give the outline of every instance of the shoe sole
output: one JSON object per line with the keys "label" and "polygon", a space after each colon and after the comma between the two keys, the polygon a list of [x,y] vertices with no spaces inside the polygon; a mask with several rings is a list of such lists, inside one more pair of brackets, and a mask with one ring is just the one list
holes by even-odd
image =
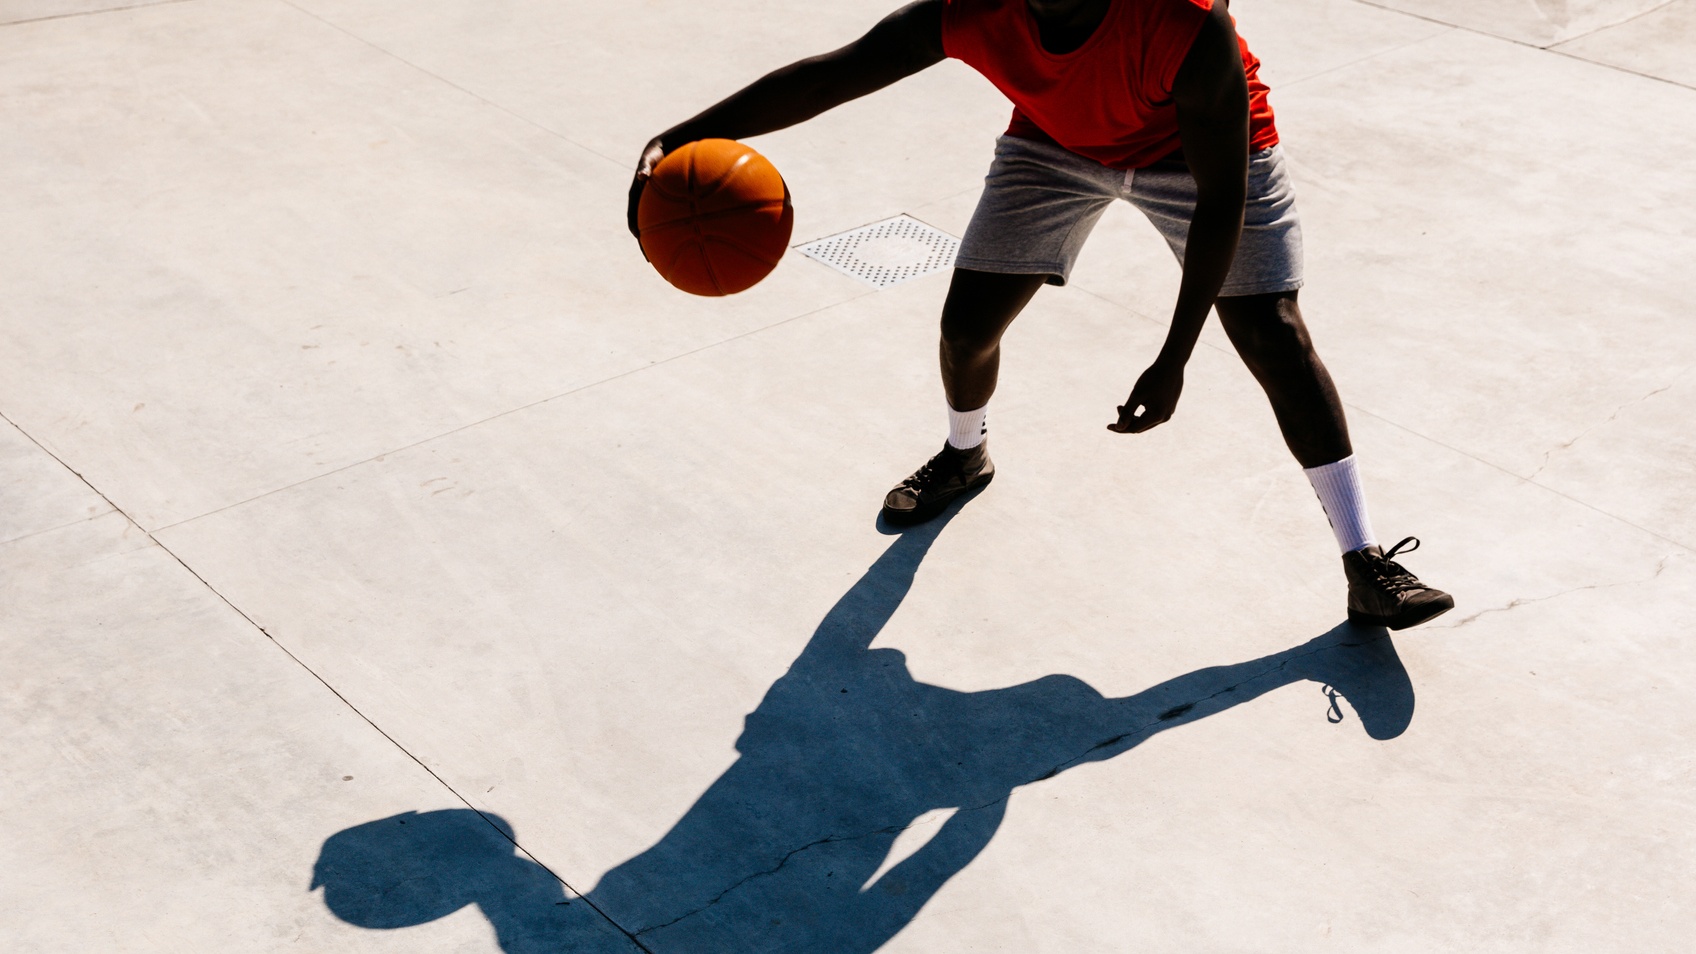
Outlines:
{"label": "shoe sole", "polygon": [[1387,617],[1374,616],[1349,608],[1347,617],[1351,623],[1363,626],[1381,626],[1394,632],[1427,622],[1451,610],[1454,605],[1452,597],[1447,597],[1442,600],[1437,600],[1400,615]]}
{"label": "shoe sole", "polygon": [[926,522],[940,515],[948,506],[961,497],[987,485],[994,478],[994,471],[991,470],[956,493],[928,505],[904,511],[892,510],[887,507],[881,509],[881,518],[891,525],[901,527],[909,527]]}

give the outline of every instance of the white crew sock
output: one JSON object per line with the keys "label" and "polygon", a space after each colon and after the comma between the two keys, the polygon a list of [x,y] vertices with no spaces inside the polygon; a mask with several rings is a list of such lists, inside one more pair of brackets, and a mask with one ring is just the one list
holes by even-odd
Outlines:
{"label": "white crew sock", "polygon": [[1341,551],[1346,554],[1376,544],[1365,502],[1355,457],[1351,455],[1336,462],[1304,470],[1323,507]]}
{"label": "white crew sock", "polygon": [[950,406],[948,410],[950,431],[947,441],[949,445],[962,450],[971,449],[981,445],[987,432],[986,421],[987,404],[977,409],[969,411],[956,411]]}

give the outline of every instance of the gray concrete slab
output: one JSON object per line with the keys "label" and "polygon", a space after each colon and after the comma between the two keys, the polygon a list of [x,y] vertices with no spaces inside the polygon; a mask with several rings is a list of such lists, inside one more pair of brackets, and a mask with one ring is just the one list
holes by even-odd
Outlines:
{"label": "gray concrete slab", "polygon": [[1574,496],[1682,543],[1696,538],[1696,495],[1683,488],[1696,464],[1696,443],[1692,440],[1689,424],[1696,412],[1696,394],[1692,394],[1692,374],[1687,370],[1639,399],[1626,402],[1607,417],[1550,450],[1547,461],[1535,475],[1539,483]]}
{"label": "gray concrete slab", "polygon": [[110,512],[111,506],[86,484],[69,472],[49,454],[7,422],[0,420],[0,543],[63,526]]}
{"label": "gray concrete slab", "polygon": [[[897,5],[880,0],[866,0],[807,7],[781,5],[749,8],[754,22],[731,27],[732,10],[712,5],[651,4],[574,8],[568,13],[542,0],[505,3],[496,15],[474,0],[435,3],[426,11],[400,0],[311,0],[302,7],[396,55],[608,158],[627,178],[647,140],[761,74],[802,56],[828,51],[854,39]],[[805,129],[759,137],[752,142],[778,165],[796,197],[797,242],[846,230],[979,185],[992,145],[983,132],[1005,126],[1010,108],[990,85],[963,65],[951,61],[889,89],[818,118]],[[981,158],[976,164],[956,161],[962,153]]]}
{"label": "gray concrete slab", "polygon": [[[511,819],[525,845],[658,950],[764,949],[805,938],[722,900],[706,914],[689,914],[808,843],[919,823],[861,795],[875,769],[803,757],[854,739],[860,711],[789,701],[781,676],[833,631],[829,609],[892,542],[871,528],[882,489],[924,455],[936,423],[921,318],[937,305],[934,279],[854,303],[166,531],[162,536],[478,805]],[[1689,591],[1688,562],[1678,548],[1502,471],[1370,418],[1358,430],[1381,525],[1424,532],[1433,542],[1416,567],[1458,590],[1456,625],[1395,640],[1420,696],[1412,727],[1392,741],[1373,741],[1350,709],[1330,727],[1319,685],[1300,683],[1090,768],[1036,784],[1039,770],[1006,803],[1007,822],[974,850],[947,840],[931,862],[970,860],[887,950],[1107,948],[1131,936],[1155,951],[1205,946],[1297,950],[1322,933],[1355,947],[1386,936],[1394,949],[1432,949],[1464,938],[1504,951],[1535,937],[1574,951],[1601,939],[1657,937],[1690,852],[1663,799],[1680,730],[1692,717],[1676,690],[1691,675],[1670,654]],[[997,483],[956,518],[933,545],[898,612],[859,625],[873,650],[818,677],[937,719],[940,738],[974,738],[1006,713],[991,702],[1054,672],[1081,680],[1111,699],[1208,667],[1304,646],[1340,620],[1340,585],[1326,530],[1258,395],[1233,357],[1201,354],[1179,420],[1141,442],[1104,431],[1129,355],[1152,353],[1161,330],[1091,296],[1046,292],[1009,344],[1004,402],[996,406]],[[885,843],[807,855],[824,863],[731,895],[776,919],[828,919],[840,913],[813,894],[832,871],[861,884],[884,857]],[[654,405],[693,407],[663,445],[630,437]],[[1580,877],[1548,882],[1599,841],[1627,846]],[[1000,704],[1096,726],[1063,697]],[[1493,541],[1541,533],[1538,560],[1502,561]],[[961,805],[1021,764],[950,780]],[[867,683],[863,666],[905,666],[896,689]],[[926,736],[886,739],[873,752],[910,758]],[[972,696],[970,717],[934,700],[944,689]],[[1532,908],[1505,915],[1486,899],[1537,899]]]}
{"label": "gray concrete slab", "polygon": [[1235,0],[1230,7],[1239,32],[1262,62],[1261,77],[1275,90],[1412,43],[1450,31],[1453,27],[1352,0],[1296,0],[1282,3],[1269,0]]}
{"label": "gray concrete slab", "polygon": [[1536,46],[1548,46],[1626,21],[1666,4],[1668,0],[1480,0],[1361,0],[1372,5],[1401,11]]}
{"label": "gray concrete slab", "polygon": [[[1690,147],[1658,119],[1691,108],[1690,91],[1513,47],[1494,59],[1482,38],[1454,34],[1418,48],[1426,63],[1414,67],[1404,51],[1386,56],[1359,84],[1379,91],[1372,110],[1350,109],[1336,99],[1342,88],[1317,83],[1290,91],[1292,138],[1340,144],[1351,127],[1361,135],[1349,159],[1336,163],[1299,151],[1297,169],[1312,216],[1309,300],[1328,337],[1344,322],[1361,326],[1335,345],[1350,401],[1526,477],[1535,477],[1579,435],[1604,426],[1621,410],[1682,379],[1696,361],[1677,265],[1696,253],[1696,228],[1677,210],[1696,175]],[[1474,83],[1494,85],[1493,107],[1470,109],[1458,127],[1444,92],[1404,95],[1417,72],[1447,77],[1435,90]],[[1615,495],[1610,474],[1562,489],[1598,506]],[[1647,492],[1664,502],[1687,497],[1687,490],[1675,482]],[[1368,170],[1373,161],[1396,162],[1405,174],[1381,177]],[[1654,524],[1651,528],[1690,543],[1688,525]],[[1465,397],[1445,395],[1449,381],[1469,380]],[[1446,141],[1442,157],[1426,148],[1438,135]],[[1563,89],[1559,105],[1543,101],[1549,88]],[[1641,456],[1658,457],[1673,449],[1643,446]],[[1381,116],[1410,117],[1396,129]]]}
{"label": "gray concrete slab", "polygon": [[[1696,926],[1681,893],[1696,865],[1689,621],[1696,535],[1687,296],[1674,284],[1693,252],[1688,206],[1690,90],[1534,47],[1648,7],[1628,3],[1449,6],[1238,0],[1239,23],[1265,61],[1308,227],[1308,314],[1347,399],[1379,535],[1425,537],[1408,564],[1458,597],[1451,616],[1390,640],[1342,627],[1342,583],[1331,536],[1254,383],[1211,329],[1172,423],[1133,439],[1103,429],[1162,337],[1178,271],[1159,239],[1127,208],[1102,223],[1069,289],[1045,290],[1011,333],[991,425],[998,480],[942,527],[896,538],[873,526],[881,494],[934,450],[943,435],[933,347],[943,275],[875,293],[796,255],[753,292],[718,302],[683,297],[652,276],[621,229],[627,171],[645,138],[763,69],[852,38],[885,4],[400,4],[389,0],[197,1],[0,27],[0,217],[0,410],[22,430],[0,430],[0,723],[9,755],[0,873],[0,948],[23,950],[631,950],[591,903],[656,952],[842,950],[1636,951],[1677,949]],[[985,82],[952,63],[796,130],[760,139],[796,193],[798,241],[905,211],[959,233],[1008,108]],[[515,853],[508,835],[587,899]]]}
{"label": "gray concrete slab", "polygon": [[1691,0],[1675,0],[1631,20],[1581,36],[1555,46],[1558,51],[1608,65],[1653,76],[1689,87],[1696,87],[1696,63],[1692,62],[1691,50],[1696,49],[1696,3]]}
{"label": "gray concrete slab", "polygon": [[[319,854],[327,834],[364,822],[404,832],[405,812],[448,810],[461,850],[506,856],[513,870],[528,865],[488,823],[476,820],[453,795],[121,515],[112,513],[0,546],[0,743],[6,751],[4,821],[0,826],[0,936],[10,952],[302,950],[394,951],[419,949],[417,933],[366,930],[325,914],[326,890],[350,910],[372,909],[357,880],[402,871],[452,915],[429,929],[432,949],[487,950],[495,946],[489,923],[467,897],[449,898],[423,873],[371,851]],[[579,901],[553,915],[563,931],[585,932],[602,950],[634,949]],[[504,889],[500,882],[474,872],[464,880],[486,896]],[[557,901],[572,897],[553,881]]]}
{"label": "gray concrete slab", "polygon": [[0,33],[0,114],[10,130],[0,154],[18,187],[0,193],[0,216],[17,225],[0,238],[0,276],[14,295],[2,321],[10,345],[0,357],[0,399],[15,422],[50,441],[145,527],[166,525],[462,425],[863,293],[863,286],[786,269],[736,301],[681,303],[637,255],[623,224],[626,171],[279,2],[196,2],[13,26]]}

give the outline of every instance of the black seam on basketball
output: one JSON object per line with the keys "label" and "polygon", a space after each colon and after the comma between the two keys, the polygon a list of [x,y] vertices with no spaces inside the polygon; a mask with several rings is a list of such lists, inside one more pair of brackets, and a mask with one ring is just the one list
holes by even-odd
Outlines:
{"label": "black seam on basketball", "polygon": [[689,251],[691,247],[689,243],[681,243],[675,247],[666,271],[662,273],[668,281],[672,281],[671,276],[676,272],[678,263],[685,252]]}
{"label": "black seam on basketball", "polygon": [[707,254],[706,243],[700,242],[696,244],[699,249],[702,261],[708,276],[717,294],[721,296],[726,295],[727,293],[714,268],[711,256]]}
{"label": "black seam on basketball", "polygon": [[684,254],[693,252],[699,255],[701,263],[717,294],[721,296],[727,294],[717,276],[710,259],[702,242],[682,243],[675,249],[668,269],[664,274],[668,282],[676,284],[672,277],[676,273],[678,263]]}
{"label": "black seam on basketball", "polygon": [[655,175],[651,175],[647,181],[646,188],[654,189],[656,193],[664,198],[679,202],[685,202],[690,197],[685,193],[680,194],[673,191],[667,186],[666,182]]}
{"label": "black seam on basketball", "polygon": [[[692,147],[688,150],[689,167],[688,186],[689,190],[688,201],[691,219],[699,213],[697,150]],[[699,235],[699,229],[697,225],[697,235]]]}
{"label": "black seam on basketball", "polygon": [[650,223],[643,227],[642,231],[653,231],[692,222],[706,222],[753,210],[764,210],[775,206],[782,208],[785,204],[780,200],[765,200],[707,213],[695,214],[686,214],[659,222]]}
{"label": "black seam on basketball", "polygon": [[[679,195],[671,191],[655,177],[651,176],[645,185],[644,191],[638,205],[638,232],[645,231],[650,227],[642,225],[643,210],[656,208],[656,204],[650,202],[649,195],[650,191],[658,195],[660,199],[681,204],[686,204],[690,202],[688,195]],[[668,222],[676,220],[665,220]]]}

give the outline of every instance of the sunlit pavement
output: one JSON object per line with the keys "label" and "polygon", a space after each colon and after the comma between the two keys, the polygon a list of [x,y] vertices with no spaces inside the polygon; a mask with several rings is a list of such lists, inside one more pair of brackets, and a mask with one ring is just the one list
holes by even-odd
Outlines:
{"label": "sunlit pavement", "polygon": [[[1173,422],[1133,438],[1103,428],[1162,339],[1179,272],[1157,234],[1128,206],[1109,212],[1067,288],[1044,290],[1010,333],[991,425],[998,480],[939,526],[895,537],[874,521],[883,492],[937,449],[945,432],[933,351],[944,273],[879,291],[795,253],[745,295],[696,300],[662,283],[623,228],[628,173],[647,138],[773,66],[847,42],[893,3],[466,0],[0,0],[0,947],[7,951],[901,952],[1672,951],[1689,944],[1696,859],[1696,559],[1696,336],[1688,284],[1696,251],[1696,0],[1237,0],[1240,30],[1262,58],[1305,218],[1308,322],[1346,400],[1379,536],[1423,538],[1408,567],[1457,596],[1455,612],[1395,637],[1344,626],[1342,573],[1324,519],[1250,375],[1210,325]],[[903,213],[960,235],[1009,107],[986,81],[952,61],[801,127],[752,141],[788,179],[800,243]]]}

